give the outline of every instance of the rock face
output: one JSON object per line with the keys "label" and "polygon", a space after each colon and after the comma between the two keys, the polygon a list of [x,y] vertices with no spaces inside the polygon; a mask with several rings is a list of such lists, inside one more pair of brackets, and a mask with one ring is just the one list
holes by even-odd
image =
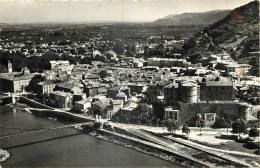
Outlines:
{"label": "rock face", "polygon": [[170,15],[160,19],[159,19],[153,22],[158,23],[164,23],[178,25],[200,25],[198,24],[205,25],[212,24],[228,15],[228,13],[231,11],[227,10],[213,10],[215,11],[211,11],[199,13],[185,13],[177,15]]}
{"label": "rock face", "polygon": [[259,51],[259,1],[252,1],[252,2],[237,8],[229,12],[227,16],[212,24],[207,26],[201,31],[199,33],[195,34],[193,38],[188,41],[183,47],[185,50],[189,50],[189,53],[193,53],[191,51],[199,51],[203,54],[210,52],[219,52],[224,50],[228,52],[236,61],[243,63],[248,63],[252,65],[251,75],[259,76],[259,54],[255,53]]}
{"label": "rock face", "polygon": [[9,158],[10,156],[10,155],[7,151],[0,149],[0,162],[2,162]]}

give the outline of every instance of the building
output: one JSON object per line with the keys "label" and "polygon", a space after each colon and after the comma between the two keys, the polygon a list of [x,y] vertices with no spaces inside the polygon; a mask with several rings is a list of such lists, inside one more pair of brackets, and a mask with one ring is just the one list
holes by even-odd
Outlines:
{"label": "building", "polygon": [[78,94],[83,92],[83,88],[80,87],[75,85],[76,84],[63,83],[59,83],[56,87],[55,89],[58,90],[66,92],[76,93]]}
{"label": "building", "polygon": [[200,100],[210,101],[215,100],[234,100],[235,98],[235,88],[233,84],[233,82],[231,78],[223,77],[216,77],[214,78],[203,78],[200,84]]}
{"label": "building", "polygon": [[137,84],[134,83],[126,85],[130,88],[130,90],[131,94],[136,93],[136,94],[140,94],[144,92],[146,92],[144,91],[148,88],[143,84]]}
{"label": "building", "polygon": [[120,91],[121,86],[115,86],[107,90],[107,97],[109,98],[116,99],[117,94],[121,92]]}
{"label": "building", "polygon": [[37,93],[41,95],[48,94],[49,96],[49,93],[53,92],[53,91],[57,84],[53,81],[51,80],[47,80],[49,81],[44,81],[37,84]]}
{"label": "building", "polygon": [[89,84],[85,85],[85,90],[87,97],[91,97],[89,96],[93,97],[99,94],[100,84],[98,83],[91,83],[93,84]]}
{"label": "building", "polygon": [[144,64],[144,60],[142,59],[134,59],[133,62],[133,68],[142,68]]}
{"label": "building", "polygon": [[186,67],[190,65],[192,63],[185,61],[187,60],[181,59],[165,58],[159,58],[153,57],[155,58],[149,58],[147,59],[149,67],[150,66],[166,67]]}
{"label": "building", "polygon": [[67,108],[72,107],[73,97],[72,93],[59,91],[55,91],[51,93],[50,92],[49,100],[48,102],[52,105],[53,105],[57,107],[63,108]]}
{"label": "building", "polygon": [[164,100],[167,105],[174,104],[175,100],[176,102],[178,98],[180,101],[179,97],[179,93],[180,94],[178,90],[179,86],[179,84],[177,83],[170,83],[170,84],[164,87]]}
{"label": "building", "polygon": [[180,81],[172,83],[164,87],[164,100],[167,105],[173,105],[178,101],[180,101],[188,103],[194,103],[199,101],[200,99],[200,87],[197,83],[196,81],[191,80],[187,80],[185,81]]}
{"label": "building", "polygon": [[74,65],[57,65],[55,66],[54,66],[52,70],[56,73],[59,74],[61,72],[65,72],[67,74],[71,74],[73,69]]}
{"label": "building", "polygon": [[101,81],[100,76],[95,74],[83,74],[82,77],[82,79],[88,82],[97,82]]}
{"label": "building", "polygon": [[112,115],[116,114],[123,106],[123,101],[121,100],[111,100],[112,108]]}
{"label": "building", "polygon": [[0,76],[0,91],[7,92],[16,93],[20,93],[25,91],[25,89],[29,84],[31,80],[37,73],[31,74],[26,74],[19,72],[13,72],[11,73],[1,73]]}
{"label": "building", "polygon": [[79,101],[76,101],[74,106],[73,109],[74,110],[76,111],[85,113],[88,112],[88,111],[91,107],[91,101],[89,100],[83,100]]}
{"label": "building", "polygon": [[125,93],[121,92],[119,92],[116,96],[116,100],[122,100],[124,104],[128,99],[127,98],[127,95]]}
{"label": "building", "polygon": [[[130,88],[126,86],[116,86],[114,87],[113,87],[107,90],[107,97],[110,98],[114,99],[118,99],[118,97],[125,97],[122,100],[124,99],[124,103],[130,96]],[[120,96],[121,95],[123,96]]]}
{"label": "building", "polygon": [[226,64],[224,65],[226,72],[234,76],[238,76],[238,77],[247,75],[249,71],[252,66],[247,64],[238,64],[235,63],[231,64]]}
{"label": "building", "polygon": [[51,70],[54,70],[54,66],[55,68],[58,64],[58,67],[60,65],[65,66],[65,67],[70,65],[69,61],[65,61],[59,60],[57,61],[50,61],[51,66]]}
{"label": "building", "polygon": [[100,102],[102,101],[97,101],[93,103],[92,104],[92,108],[93,112],[99,114],[97,115],[101,115],[102,118],[110,118],[107,116],[110,116],[110,113],[108,112],[108,108],[105,103]]}
{"label": "building", "polygon": [[187,103],[195,103],[199,101],[200,99],[200,86],[194,81],[185,81],[183,82],[182,82],[181,86],[182,92],[181,90],[182,95],[181,93],[182,98],[182,102]]}

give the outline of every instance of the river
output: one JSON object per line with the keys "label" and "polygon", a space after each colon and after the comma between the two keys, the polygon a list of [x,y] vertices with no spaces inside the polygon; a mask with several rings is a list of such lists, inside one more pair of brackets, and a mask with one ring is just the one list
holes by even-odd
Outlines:
{"label": "river", "polygon": [[[7,150],[10,154],[10,158],[0,164],[3,167],[78,167],[127,167],[131,166],[162,167],[182,167],[175,164],[125,147],[106,141],[98,139],[90,135],[85,134],[74,128],[66,128],[57,130],[11,137],[3,139],[0,139],[0,148]],[[44,119],[6,106],[0,106],[0,136],[10,135],[19,133],[47,128],[59,127],[66,124],[51,120]]]}

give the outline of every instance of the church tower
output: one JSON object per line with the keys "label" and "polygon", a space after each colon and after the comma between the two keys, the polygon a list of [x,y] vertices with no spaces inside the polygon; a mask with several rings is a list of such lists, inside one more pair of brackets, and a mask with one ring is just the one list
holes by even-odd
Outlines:
{"label": "church tower", "polygon": [[12,71],[12,64],[8,59],[8,73],[11,73]]}

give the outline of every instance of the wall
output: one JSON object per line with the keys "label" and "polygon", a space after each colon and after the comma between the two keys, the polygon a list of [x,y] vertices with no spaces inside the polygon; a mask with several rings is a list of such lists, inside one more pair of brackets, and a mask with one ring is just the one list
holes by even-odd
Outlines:
{"label": "wall", "polygon": [[246,106],[241,105],[240,103],[230,102],[208,102],[210,103],[204,102],[201,102],[197,103],[180,103],[180,119],[181,123],[184,123],[194,116],[198,113],[202,114],[207,113],[215,113],[218,115],[222,114],[228,118],[233,121],[237,119],[243,117],[241,118],[247,119],[249,108]]}
{"label": "wall", "polygon": [[33,107],[47,109],[54,109],[52,107],[45,105],[30,99],[26,98],[22,96],[19,97],[19,102],[28,104],[29,105]]}

